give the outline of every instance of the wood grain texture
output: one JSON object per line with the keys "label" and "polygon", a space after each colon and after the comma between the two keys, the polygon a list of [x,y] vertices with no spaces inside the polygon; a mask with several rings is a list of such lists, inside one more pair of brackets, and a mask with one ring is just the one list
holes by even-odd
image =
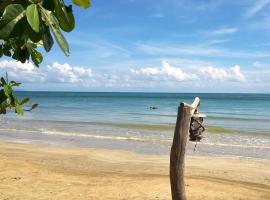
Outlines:
{"label": "wood grain texture", "polygon": [[197,96],[191,106],[185,103],[181,103],[179,109],[178,107],[178,111],[175,129],[173,141],[171,149],[170,160],[170,176],[171,188],[172,200],[186,200],[185,187],[184,174],[185,160],[185,156],[186,146],[189,130],[191,118],[198,106],[199,106],[200,100]]}

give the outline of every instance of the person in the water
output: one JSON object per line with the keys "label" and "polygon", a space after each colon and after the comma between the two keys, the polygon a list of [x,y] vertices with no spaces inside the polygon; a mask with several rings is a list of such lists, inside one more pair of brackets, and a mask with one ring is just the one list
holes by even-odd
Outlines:
{"label": "person in the water", "polygon": [[149,107],[151,111],[152,110],[158,109],[158,107],[152,106]]}

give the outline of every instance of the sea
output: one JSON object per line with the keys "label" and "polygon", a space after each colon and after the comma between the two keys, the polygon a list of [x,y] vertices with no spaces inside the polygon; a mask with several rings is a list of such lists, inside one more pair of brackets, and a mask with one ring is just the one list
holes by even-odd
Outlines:
{"label": "sea", "polygon": [[[169,155],[173,137],[177,113],[177,109],[181,102],[192,103],[195,97],[199,97],[201,101],[199,111],[207,116],[204,120],[205,131],[202,140],[196,144],[189,141],[187,145],[187,154],[193,156],[229,156],[270,160],[270,94],[239,94],[207,93],[142,93],[94,92],[16,92],[19,97],[30,97],[32,103],[38,103],[40,107],[30,112],[25,112],[25,116],[19,116],[10,111],[0,117],[0,140],[14,142],[67,147],[101,148],[122,150],[145,154],[162,155]],[[158,109],[150,109],[151,106]]]}

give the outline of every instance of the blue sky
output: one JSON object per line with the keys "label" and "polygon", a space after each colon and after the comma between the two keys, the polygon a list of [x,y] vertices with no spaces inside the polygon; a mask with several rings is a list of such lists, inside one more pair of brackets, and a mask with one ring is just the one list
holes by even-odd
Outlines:
{"label": "blue sky", "polygon": [[92,7],[88,11],[74,7],[76,19],[76,29],[71,33],[65,34],[70,45],[71,56],[65,57],[56,45],[46,58],[38,71],[29,62],[27,69],[19,64],[14,65],[12,61],[1,60],[0,65],[1,71],[9,71],[11,77],[24,83],[23,89],[28,90],[110,91],[177,92],[249,92],[270,93],[270,0],[240,0],[236,1],[223,0],[92,0]]}

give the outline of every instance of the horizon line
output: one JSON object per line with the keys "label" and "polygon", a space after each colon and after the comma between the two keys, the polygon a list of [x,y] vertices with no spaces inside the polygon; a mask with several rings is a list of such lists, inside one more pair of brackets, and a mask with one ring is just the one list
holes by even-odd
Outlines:
{"label": "horizon line", "polygon": [[63,93],[67,92],[74,93],[148,93],[165,94],[270,94],[270,93],[254,92],[156,92],[150,91],[152,92],[142,91],[60,91],[62,90],[56,91],[52,91],[40,90],[42,91],[34,90],[15,90],[15,92],[44,92],[58,93],[56,92]]}

